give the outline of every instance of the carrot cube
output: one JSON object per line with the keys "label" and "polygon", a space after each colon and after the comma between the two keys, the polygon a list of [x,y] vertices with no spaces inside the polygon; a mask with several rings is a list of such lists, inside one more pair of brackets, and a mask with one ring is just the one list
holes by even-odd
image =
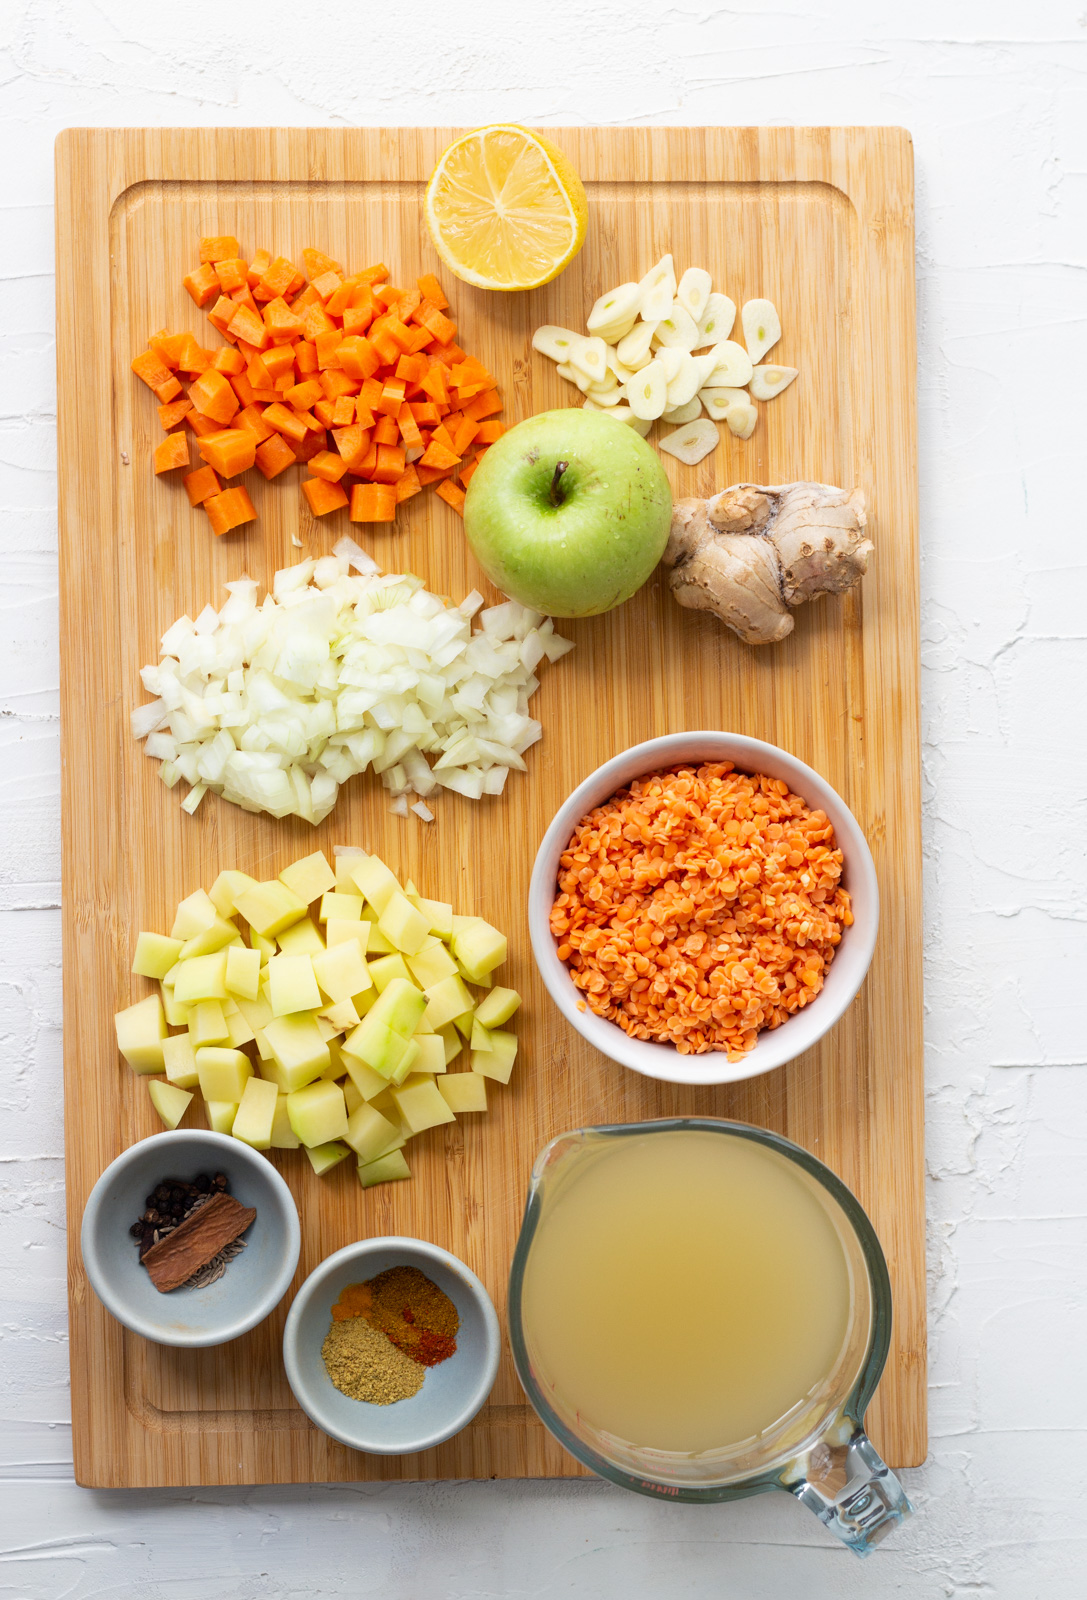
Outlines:
{"label": "carrot cube", "polygon": [[338,483],[348,471],[348,462],[335,452],[324,450],[315,455],[308,464],[311,472],[314,476],[332,483]]}
{"label": "carrot cube", "polygon": [[453,435],[453,448],[458,457],[463,457],[470,445],[477,436],[480,424],[470,418],[464,418],[462,422],[458,425]]}
{"label": "carrot cube", "polygon": [[449,346],[454,340],[458,326],[449,319],[436,306],[424,301],[415,314],[416,321],[422,326],[443,346]]}
{"label": "carrot cube", "polygon": [[388,379],[384,384],[381,398],[376,409],[381,413],[394,418],[398,416],[405,399],[405,385],[402,380],[394,379]]}
{"label": "carrot cube", "polygon": [[211,522],[213,533],[219,535],[245,523],[256,519],[257,513],[246,490],[240,486],[233,486],[202,502]]}
{"label": "carrot cube", "polygon": [[183,335],[176,353],[178,370],[190,374],[206,371],[212,364],[214,358],[211,352],[199,346],[192,335]]}
{"label": "carrot cube", "polygon": [[255,254],[249,264],[247,275],[247,281],[250,288],[255,288],[271,263],[270,253],[264,249],[260,249]]}
{"label": "carrot cube", "polygon": [[360,382],[339,368],[323,370],[319,375],[319,382],[326,398],[333,400],[346,396],[354,396],[359,392]]}
{"label": "carrot cube", "polygon": [[198,445],[199,452],[203,460],[223,477],[231,477],[252,467],[255,459],[256,438],[247,428],[224,430],[205,436]]}
{"label": "carrot cube", "polygon": [[323,303],[327,302],[338,289],[342,287],[342,277],[339,272],[330,270],[311,278],[311,286],[320,298]]}
{"label": "carrot cube", "polygon": [[[291,344],[278,344],[261,352],[259,358],[273,381],[288,373],[294,375],[294,352]],[[264,315],[267,322],[267,309]]]}
{"label": "carrot cube", "polygon": [[207,437],[221,430],[220,425],[194,409],[184,414],[184,421],[197,437]]}
{"label": "carrot cube", "polygon": [[353,522],[395,522],[396,508],[396,492],[394,486],[379,484],[356,484],[351,493],[349,518]]}
{"label": "carrot cube", "polygon": [[214,264],[240,255],[240,246],[238,240],[232,236],[206,236],[200,240],[199,257],[201,264],[208,263]]}
{"label": "carrot cube", "polygon": [[329,482],[319,477],[303,480],[301,487],[313,515],[322,516],[332,511],[348,505],[348,496],[339,483]]}
{"label": "carrot cube", "polygon": [[456,484],[449,480],[439,483],[435,491],[438,496],[444,500],[459,514],[463,515],[463,508],[466,496],[463,490]]}
{"label": "carrot cube", "polygon": [[230,382],[239,401],[244,408],[258,404],[270,403],[279,397],[273,388],[255,388],[243,372],[230,378]]}
{"label": "carrot cube", "polygon": [[462,486],[466,489],[479,466],[479,457],[477,456],[466,466],[462,467],[459,475]]}
{"label": "carrot cube", "polygon": [[248,263],[239,257],[231,257],[214,263],[215,272],[222,289],[227,292],[231,292],[239,288],[248,287]]}
{"label": "carrot cube", "polygon": [[318,371],[318,359],[315,345],[310,340],[301,340],[294,347],[294,365],[299,375],[304,376]]}
{"label": "carrot cube", "polygon": [[322,426],[315,432],[308,432],[305,438],[301,441],[291,441],[291,447],[297,462],[307,464],[323,451],[327,449],[327,432]]}
{"label": "carrot cube", "polygon": [[246,370],[245,356],[236,347],[226,346],[216,351],[211,363],[211,367],[214,371],[227,375],[236,375]]}
{"label": "carrot cube", "polygon": [[258,349],[263,349],[268,343],[268,334],[259,312],[243,304],[236,306],[235,311],[226,331],[237,339],[242,340]]}
{"label": "carrot cube", "polygon": [[470,417],[474,420],[480,421],[502,410],[503,404],[498,392],[494,389],[490,389],[472,399],[464,408],[465,416]]}
{"label": "carrot cube", "polygon": [[371,447],[370,433],[358,424],[354,424],[333,431],[333,438],[338,452],[345,464],[345,470],[357,471],[365,459]]}
{"label": "carrot cube", "polygon": [[333,320],[326,312],[319,298],[315,296],[314,301],[302,311],[304,337],[315,342],[321,334],[336,333],[338,337],[342,337]]}
{"label": "carrot cube", "polygon": [[436,277],[432,274],[425,274],[417,278],[416,283],[423,296],[440,311],[448,309],[448,302]]}
{"label": "carrot cube", "polygon": [[208,314],[209,319],[213,326],[233,343],[237,336],[229,332],[230,323],[238,312],[239,308],[229,295],[221,295]]}
{"label": "carrot cube", "polygon": [[506,425],[496,420],[479,422],[474,442],[486,444],[491,444],[497,441],[506,431]]}
{"label": "carrot cube", "polygon": [[198,307],[202,307],[218,295],[221,287],[213,265],[205,262],[197,270],[183,277],[183,286]]}
{"label": "carrot cube", "polygon": [[311,247],[306,247],[302,251],[306,272],[310,279],[314,280],[329,272],[342,276],[344,269],[340,263],[321,251]]}
{"label": "carrot cube", "polygon": [[403,473],[406,463],[404,450],[396,445],[380,444],[377,448],[377,462],[371,477],[375,483],[394,484]]}
{"label": "carrot cube", "polygon": [[212,368],[200,375],[190,387],[189,396],[194,408],[221,425],[229,424],[239,408],[238,398],[227,377]]}
{"label": "carrot cube", "polygon": [[372,442],[366,454],[358,465],[352,468],[355,473],[364,478],[371,480],[377,465],[377,456],[378,446]]}
{"label": "carrot cube", "polygon": [[383,263],[378,263],[365,269],[356,275],[360,282],[371,284],[381,283],[388,278],[389,268]]}
{"label": "carrot cube", "polygon": [[356,285],[353,279],[344,279],[325,302],[326,312],[335,319],[341,319],[350,306],[352,293]]}
{"label": "carrot cube", "polygon": [[[173,381],[171,372],[155,349],[148,349],[135,357],[130,364],[131,370],[155,391]],[[179,384],[177,392],[181,392]]]}
{"label": "carrot cube", "polygon": [[269,480],[277,476],[287,468],[296,464],[295,454],[284,438],[279,433],[274,433],[256,447],[255,462],[264,477]]}
{"label": "carrot cube", "polygon": [[308,429],[302,414],[277,402],[267,406],[262,415],[265,423],[290,439],[299,441],[304,438]]}
{"label": "carrot cube", "polygon": [[298,275],[293,263],[281,256],[271,261],[253,291],[255,299],[267,302],[279,297],[284,297],[290,292],[295,279]]}
{"label": "carrot cube", "polygon": [[373,316],[372,309],[368,307],[364,308],[349,307],[343,314],[342,329],[345,336],[355,336],[364,334],[371,324]]}
{"label": "carrot cube", "polygon": [[337,352],[339,365],[348,376],[359,381],[364,381],[372,377],[382,364],[380,355],[368,338],[358,333],[340,341]]}
{"label": "carrot cube", "polygon": [[313,413],[319,423],[326,429],[334,425],[335,404],[327,399],[322,399],[314,403]]}
{"label": "carrot cube", "polygon": [[441,419],[436,405],[432,402],[409,402],[409,408],[418,426],[436,426]]}
{"label": "carrot cube", "polygon": [[452,473],[452,468],[439,469],[423,465],[421,458],[415,464],[420,483],[426,486],[448,477]]}
{"label": "carrot cube", "polygon": [[424,356],[417,354],[405,354],[400,357],[397,364],[395,376],[399,379],[404,380],[406,384],[419,383],[428,370],[428,364]]}
{"label": "carrot cube", "polygon": [[350,395],[342,395],[332,402],[325,402],[331,405],[331,417],[327,426],[334,427],[344,427],[349,426],[355,421],[355,398]]}
{"label": "carrot cube", "polygon": [[184,432],[172,432],[154,449],[153,456],[154,473],[159,474],[190,465],[188,442]]}
{"label": "carrot cube", "polygon": [[372,292],[374,303],[386,310],[396,305],[403,295],[403,291],[389,284],[384,284],[380,287],[374,288]]}
{"label": "carrot cube", "polygon": [[314,378],[309,378],[292,386],[286,390],[284,397],[297,411],[308,411],[314,403],[323,397],[323,391],[320,383]]}
{"label": "carrot cube", "polygon": [[435,403],[447,404],[449,400],[449,388],[447,378],[447,369],[439,362],[435,362],[419,380],[422,391],[430,397]]}
{"label": "carrot cube", "polygon": [[158,412],[160,423],[166,432],[171,432],[192,408],[192,404],[187,397],[181,397],[167,404],[158,406]]}
{"label": "carrot cube", "polygon": [[234,420],[235,426],[247,428],[255,437],[258,443],[262,443],[267,439],[275,435],[273,428],[265,422],[261,407],[255,404],[247,406],[237,414]]}
{"label": "carrot cube", "polygon": [[190,503],[194,507],[202,503],[211,496],[219,493],[221,489],[220,481],[212,468],[205,465],[188,474],[182,481]]}
{"label": "carrot cube", "polygon": [[385,415],[379,415],[374,430],[374,443],[380,445],[395,445],[400,437],[398,425],[395,418]]}
{"label": "carrot cube", "polygon": [[397,423],[401,437],[406,448],[411,448],[422,445],[422,437],[416,420],[412,412],[409,404],[405,403],[401,407],[397,417]]}
{"label": "carrot cube", "polygon": [[397,504],[421,492],[422,486],[414,464],[408,464],[395,486]]}
{"label": "carrot cube", "polygon": [[391,367],[398,359],[403,349],[390,334],[383,321],[380,325],[376,322],[371,325],[368,336],[369,340],[380,359],[380,364]]}
{"label": "carrot cube", "polygon": [[299,337],[303,334],[303,319],[286,301],[282,296],[277,296],[265,305],[263,316],[265,328],[274,344],[280,345]]}

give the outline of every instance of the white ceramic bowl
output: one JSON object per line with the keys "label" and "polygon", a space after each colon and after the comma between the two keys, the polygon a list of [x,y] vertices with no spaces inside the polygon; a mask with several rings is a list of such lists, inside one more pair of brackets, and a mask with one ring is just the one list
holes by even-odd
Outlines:
{"label": "white ceramic bowl", "polygon": [[[461,1261],[440,1247],[414,1238],[390,1236],[359,1241],[332,1254],[309,1275],[293,1300],[284,1329],[283,1355],[288,1381],[297,1400],[317,1427],[350,1448],[379,1455],[401,1455],[428,1450],[465,1428],[485,1402],[497,1375],[501,1343],[498,1316],[483,1284]],[[427,1370],[422,1388],[413,1396],[384,1406],[351,1399],[332,1385],[320,1353],[331,1323],[331,1309],[346,1285],[368,1279],[393,1266],[415,1266],[454,1302],[460,1321],[455,1354]]]}
{"label": "white ceramic bowl", "polygon": [[[268,1159],[237,1139],[207,1130],[178,1129],[149,1137],[129,1147],[106,1168],[90,1193],[81,1224],[81,1252],[90,1284],[108,1311],[129,1329],[162,1345],[202,1347],[222,1344],[250,1330],[274,1310],[291,1283],[299,1258],[300,1230],[296,1204],[286,1183]],[[243,1205],[255,1207],[258,1214],[244,1236],[246,1247],[228,1265],[221,1278],[202,1288],[159,1293],[139,1260],[137,1244],[127,1231],[145,1208],[145,1196],[167,1176],[190,1180],[201,1172],[227,1174],[230,1193]]]}
{"label": "white ceramic bowl", "polygon": [[[536,857],[529,893],[529,927],[534,956],[550,995],[571,1025],[602,1054],[646,1076],[696,1086],[742,1081],[781,1066],[806,1051],[833,1027],[858,993],[872,959],[878,926],[879,900],[875,866],[860,826],[840,796],[811,768],[779,747],[730,732],[706,730],[672,734],[638,744],[602,765],[574,790],[548,827]],[[612,1022],[577,1007],[582,996],[559,957],[548,919],[556,892],[558,861],[580,819],[634,779],[682,763],[731,760],[739,770],[782,779],[812,807],[824,810],[832,824],[844,859],[843,883],[851,895],[854,924],[845,930],[817,999],[777,1028],[761,1032],[751,1052],[732,1064],[722,1052],[682,1055],[672,1046],[634,1039]]]}

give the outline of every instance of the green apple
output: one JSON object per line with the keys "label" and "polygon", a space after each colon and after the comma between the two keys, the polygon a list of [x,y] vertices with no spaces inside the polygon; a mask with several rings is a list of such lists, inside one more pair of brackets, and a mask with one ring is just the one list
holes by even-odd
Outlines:
{"label": "green apple", "polygon": [[515,426],[487,450],[470,482],[464,512],[466,536],[483,569],[498,588],[521,603],[555,617],[580,617],[606,612],[629,598],[646,582],[661,557],[670,531],[673,498],[657,453],[633,429],[601,412],[573,408],[542,413]]}

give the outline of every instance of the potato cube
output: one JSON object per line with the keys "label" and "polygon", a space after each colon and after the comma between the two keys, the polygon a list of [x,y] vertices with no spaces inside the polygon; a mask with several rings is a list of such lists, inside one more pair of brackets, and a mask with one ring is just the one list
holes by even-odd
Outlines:
{"label": "potato cube", "polygon": [[198,1086],[198,1074],[195,1061],[195,1053],[191,1038],[186,1032],[163,1038],[162,1047],[165,1070],[169,1083],[183,1090],[191,1090]]}
{"label": "potato cube", "polygon": [[239,994],[236,998],[238,1009],[255,1033],[259,1030],[265,1028],[272,1019],[272,1013],[265,997],[259,995],[251,1000]]}
{"label": "potato cube", "polygon": [[346,1032],[359,1024],[360,1016],[351,996],[335,1004],[326,1006],[318,1015],[335,1025],[337,1031]]}
{"label": "potato cube", "polygon": [[324,923],[331,919],[350,921],[361,921],[364,902],[361,896],[353,893],[346,894],[331,890],[322,897],[319,913],[319,921]]}
{"label": "potato cube", "polygon": [[239,946],[227,949],[224,982],[227,993],[251,1001],[256,1001],[259,991],[261,960],[259,951]]}
{"label": "potato cube", "polygon": [[420,897],[418,904],[418,908],[426,918],[431,932],[440,938],[447,939],[453,935],[453,908],[448,904]]}
{"label": "potato cube", "polygon": [[238,1108],[237,1103],[226,1101],[205,1101],[205,1111],[209,1127],[214,1131],[227,1134],[231,1133],[233,1124]]}
{"label": "potato cube", "polygon": [[232,1128],[232,1135],[258,1150],[270,1149],[278,1094],[277,1085],[257,1077],[250,1077],[245,1085]]}
{"label": "potato cube", "polygon": [[513,1033],[501,1030],[493,1030],[490,1035],[491,1048],[485,1051],[473,1050],[471,1056],[471,1070],[501,1083],[508,1083],[517,1052],[518,1044],[517,1037]]}
{"label": "potato cube", "polygon": [[300,1142],[290,1125],[287,1109],[287,1095],[278,1091],[272,1127],[271,1147],[279,1149],[299,1149]]}
{"label": "potato cube", "polygon": [[164,1125],[171,1130],[178,1126],[193,1099],[193,1095],[179,1087],[156,1079],[150,1079],[148,1083],[149,1094],[153,1105]]}
{"label": "potato cube", "polygon": [[260,954],[262,967],[266,965],[267,961],[277,952],[277,946],[274,938],[265,938],[250,927],[249,934],[250,947],[257,950]]}
{"label": "potato cube", "polygon": [[418,1052],[411,1069],[413,1073],[446,1074],[445,1048],[444,1041],[439,1034],[422,1035],[416,1034],[414,1041],[418,1047]]}
{"label": "potato cube", "polygon": [[164,983],[160,985],[163,1007],[167,1023],[173,1027],[187,1027],[191,1019],[191,1007],[176,1001],[174,988]]}
{"label": "potato cube", "polygon": [[237,870],[227,869],[220,872],[208,895],[221,918],[231,918],[237,910],[236,897],[247,888],[254,887],[257,881],[245,873]]}
{"label": "potato cube", "polygon": [[276,1063],[287,1076],[288,1081],[285,1087],[292,1091],[300,1088],[320,1075],[328,1066],[331,1058],[328,1046],[317,1026],[314,1018],[304,1013],[298,1013],[270,1020],[263,1030],[264,1037]]}
{"label": "potato cube", "polygon": [[406,1039],[411,1039],[422,1020],[428,1006],[427,997],[406,979],[397,977],[384,988],[369,1015],[370,1019],[382,1022]]}
{"label": "potato cube", "polygon": [[337,945],[312,957],[312,970],[321,989],[334,1004],[363,991],[371,985],[372,978],[359,943],[352,942]]}
{"label": "potato cube", "polygon": [[336,875],[335,892],[356,896],[360,893],[353,877],[353,869],[366,853],[360,848],[342,847],[335,853],[334,860]]}
{"label": "potato cube", "polygon": [[316,926],[310,918],[306,917],[293,924],[279,935],[277,941],[278,947],[281,952],[292,955],[312,955],[325,950],[325,941]]}
{"label": "potato cube", "polygon": [[407,964],[416,983],[424,989],[429,989],[448,977],[455,976],[458,972],[457,964],[442,944],[436,941],[432,946],[425,948],[408,958]]}
{"label": "potato cube", "polygon": [[350,1058],[358,1058],[387,1080],[393,1079],[397,1073],[406,1074],[419,1051],[415,1041],[406,1038],[371,1012],[343,1043],[344,1056],[350,1071]]}
{"label": "potato cube", "polygon": [[521,1004],[521,997],[518,992],[510,988],[496,987],[484,997],[476,1008],[476,1019],[481,1025],[489,1030],[499,1028],[512,1017]]}
{"label": "potato cube", "polygon": [[364,855],[353,865],[351,876],[357,888],[371,904],[379,916],[394,893],[400,892],[400,886],[394,874],[378,857]]}
{"label": "potato cube", "polygon": [[485,1112],[487,1108],[486,1081],[483,1075],[468,1071],[449,1074],[435,1080],[437,1088],[451,1110],[458,1115],[471,1112]]}
{"label": "potato cube", "polygon": [[273,1016],[281,1017],[304,1011],[318,1010],[321,1006],[322,1000],[310,955],[280,955],[271,958],[268,964],[268,996]]}
{"label": "potato cube", "polygon": [[364,919],[356,920],[340,917],[331,917],[325,924],[325,934],[326,946],[330,949],[342,943],[358,943],[362,953],[366,954],[376,925]]}
{"label": "potato cube", "polygon": [[402,1151],[398,1149],[393,1151],[373,1162],[359,1165],[358,1175],[361,1185],[365,1188],[384,1182],[410,1178],[410,1169]]}
{"label": "potato cube", "polygon": [[231,1012],[226,1012],[224,1006],[224,1011],[227,1029],[228,1043],[235,1048],[239,1048],[255,1039],[255,1033],[242,1012],[236,1006]]}
{"label": "potato cube", "polygon": [[410,955],[420,951],[429,936],[427,921],[423,914],[415,908],[402,892],[397,891],[390,896],[378,918],[378,927],[388,940],[401,952]]}
{"label": "potato cube", "polygon": [[452,941],[453,954],[464,969],[470,981],[481,982],[487,974],[507,959],[507,938],[481,918],[468,918],[454,917],[454,929]]}
{"label": "potato cube", "polygon": [[454,1022],[457,1017],[472,1010],[472,999],[460,975],[454,974],[427,988],[426,993],[429,1002],[425,1015],[427,1023],[437,1032],[446,1024]]}
{"label": "potato cube", "polygon": [[267,939],[273,938],[306,914],[308,905],[279,880],[267,880],[244,890],[237,897],[237,909],[257,934]]}
{"label": "potato cube", "polygon": [[289,1093],[287,1109],[291,1127],[302,1143],[309,1148],[343,1139],[347,1132],[348,1121],[343,1093],[336,1083],[323,1080]]}
{"label": "potato cube", "polygon": [[455,1116],[435,1086],[434,1080],[428,1075],[423,1081],[405,1085],[392,1091],[393,1097],[402,1120],[413,1135],[433,1126],[455,1121]]}
{"label": "potato cube", "polygon": [[228,1044],[230,1031],[220,1002],[213,1000],[200,1002],[193,1006],[189,1026],[189,1033],[195,1048]]}
{"label": "potato cube", "polygon": [[369,963],[370,975],[379,992],[383,992],[395,978],[410,983],[410,974],[401,953],[395,952]]}
{"label": "potato cube", "polygon": [[174,988],[175,999],[180,1003],[193,1005],[210,1000],[223,1000],[227,998],[226,973],[228,954],[224,949],[214,953],[196,957],[179,965]]}
{"label": "potato cube", "polygon": [[252,1063],[242,1051],[227,1047],[204,1047],[196,1051],[195,1059],[201,1093],[205,1100],[216,1101],[240,1102],[247,1081],[253,1074]]}
{"label": "potato cube", "polygon": [[306,1148],[306,1154],[316,1175],[322,1176],[352,1154],[351,1147],[339,1141],[332,1141],[319,1146]]}
{"label": "potato cube", "polygon": [[325,892],[334,888],[336,883],[336,876],[322,851],[316,851],[292,864],[279,874],[279,880],[299,898],[308,904],[320,898]]}
{"label": "potato cube", "polygon": [[400,1148],[405,1142],[398,1125],[389,1121],[371,1106],[363,1102],[349,1118],[346,1139],[355,1151],[361,1164],[377,1159],[393,1149]]}
{"label": "potato cube", "polygon": [[463,1050],[463,1041],[458,1031],[453,1023],[449,1023],[437,1030],[443,1042],[445,1053],[446,1066]]}
{"label": "potato cube", "polygon": [[164,1068],[162,1043],[168,1032],[160,998],[156,993],[114,1015],[118,1050],[130,1066],[139,1073],[162,1073]]}
{"label": "potato cube", "polygon": [[349,1120],[354,1113],[364,1102],[361,1094],[349,1077],[344,1079],[341,1085],[344,1093],[346,1107]]}
{"label": "potato cube", "polygon": [[491,1033],[479,1022],[478,1013],[474,1016],[470,1040],[470,1047],[473,1051],[477,1050],[490,1051],[492,1047]]}
{"label": "potato cube", "polygon": [[215,906],[205,891],[200,889],[182,901],[177,908],[173,925],[171,929],[171,937],[183,942],[194,937],[201,932],[213,925],[218,914]]}
{"label": "potato cube", "polygon": [[[350,1080],[350,1085],[361,1098],[368,1102],[388,1089],[390,1080],[359,1058],[345,1051],[342,1059]],[[349,1105],[349,1110],[355,1109]]]}
{"label": "potato cube", "polygon": [[161,980],[177,962],[183,942],[152,932],[139,932],[131,970],[133,974]]}
{"label": "potato cube", "polygon": [[178,959],[185,961],[212,953],[224,948],[240,937],[239,930],[232,921],[217,916],[212,925],[184,943]]}

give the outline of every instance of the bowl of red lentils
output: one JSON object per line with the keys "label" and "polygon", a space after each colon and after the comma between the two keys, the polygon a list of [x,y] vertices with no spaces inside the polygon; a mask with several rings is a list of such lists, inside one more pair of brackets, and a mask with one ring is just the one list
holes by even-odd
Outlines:
{"label": "bowl of red lentils", "polygon": [[740,735],[713,730],[672,734],[640,744],[604,763],[573,791],[547,829],[537,855],[528,896],[533,954],[551,997],[574,1028],[602,1054],[646,1076],[695,1086],[738,1081],[775,1069],[807,1051],[833,1027],[856,997],[872,960],[878,926],[879,898],[874,862],[863,832],[843,799],[816,771],[780,747]]}

